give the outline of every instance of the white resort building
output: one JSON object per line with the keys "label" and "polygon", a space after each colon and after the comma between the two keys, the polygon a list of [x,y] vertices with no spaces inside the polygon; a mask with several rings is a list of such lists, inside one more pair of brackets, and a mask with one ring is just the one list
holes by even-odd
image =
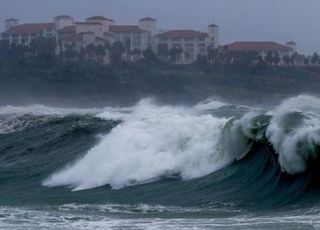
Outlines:
{"label": "white resort building", "polygon": [[52,23],[32,23],[20,24],[18,19],[9,19],[5,21],[5,30],[1,35],[1,39],[7,41],[11,44],[15,44],[30,45],[31,42],[39,37],[56,39],[57,45],[57,55],[64,51],[71,46],[79,52],[91,44],[96,46],[103,45],[107,43],[111,45],[115,42],[121,42],[125,49],[123,56],[123,60],[134,61],[141,59],[144,50],[150,48],[157,54],[160,46],[166,46],[168,50],[174,48],[178,48],[182,50],[179,54],[177,63],[182,64],[187,64],[195,61],[199,55],[205,56],[209,47],[216,48],[219,46],[219,29],[217,25],[210,25],[207,32],[203,32],[192,30],[171,30],[159,32],[157,20],[149,17],[140,19],[136,25],[119,25],[112,19],[101,16],[88,17],[85,21],[77,22],[73,17],[66,15],[61,15],[54,18]]}
{"label": "white resort building", "polygon": [[1,34],[1,38],[2,40],[6,40],[11,44],[17,44],[30,45],[31,41],[39,37],[51,38],[56,37],[56,33],[55,24],[53,23],[33,23],[19,24],[19,20],[15,19],[9,19],[5,21],[5,30],[6,31]]}
{"label": "white resort building", "polygon": [[162,48],[168,50],[175,48],[181,50],[177,59],[177,63],[182,64],[188,64],[193,62],[197,60],[198,56],[206,56],[209,47],[214,48],[218,48],[219,44],[218,43],[218,38],[219,30],[218,26],[213,24],[208,26],[208,33],[192,30],[171,30],[161,33],[157,34],[154,38],[154,45],[156,48],[156,53],[160,53]]}
{"label": "white resort building", "polygon": [[238,41],[227,45],[228,50],[233,51],[252,51],[257,52],[260,57],[265,58],[269,52],[275,53],[276,51],[279,55],[280,59],[281,59],[285,56],[289,56],[293,55],[296,51],[298,45],[294,42],[287,42],[285,45],[274,42],[268,41]]}

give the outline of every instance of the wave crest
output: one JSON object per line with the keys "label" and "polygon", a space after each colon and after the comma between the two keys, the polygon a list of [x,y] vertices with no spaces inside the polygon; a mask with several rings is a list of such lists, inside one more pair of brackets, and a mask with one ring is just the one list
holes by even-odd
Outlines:
{"label": "wave crest", "polygon": [[[151,182],[163,177],[179,176],[183,179],[190,179],[205,176],[243,158],[251,149],[253,144],[258,142],[272,146],[278,156],[280,165],[283,171],[292,174],[305,172],[309,160],[318,157],[320,142],[320,99],[309,96],[300,96],[285,101],[272,110],[268,111],[246,108],[247,112],[241,116],[237,113],[231,117],[228,105],[221,103],[208,103],[191,108],[166,106],[158,106],[150,101],[143,101],[131,109],[123,118],[123,122],[116,127],[82,158],[69,165],[46,180],[43,184],[47,186],[71,186],[73,190],[80,190],[109,185],[114,189],[118,189],[128,186]],[[102,112],[97,116],[109,119],[108,113]],[[216,116],[217,111],[222,111],[226,116]],[[207,107],[213,105],[213,109]],[[230,110],[235,111],[234,106]]]}

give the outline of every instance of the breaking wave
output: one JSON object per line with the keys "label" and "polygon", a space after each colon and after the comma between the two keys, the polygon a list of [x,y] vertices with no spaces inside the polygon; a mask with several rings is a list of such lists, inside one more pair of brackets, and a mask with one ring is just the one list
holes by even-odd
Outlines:
{"label": "breaking wave", "polygon": [[[102,137],[98,144],[91,149],[81,158],[55,173],[43,182],[44,186],[70,186],[74,191],[88,189],[108,185],[115,189],[120,189],[124,187],[151,182],[165,178],[177,177],[186,180],[204,177],[246,157],[255,144],[271,146],[283,173],[293,175],[306,172],[311,161],[319,157],[320,135],[320,99],[309,96],[299,96],[285,101],[275,108],[269,111],[260,109],[229,105],[218,102],[206,102],[191,108],[155,105],[152,101],[144,100],[126,112],[120,111],[122,122],[109,133]],[[110,120],[110,111],[106,110],[95,116]],[[231,115],[234,110],[242,112]]]}
{"label": "breaking wave", "polygon": [[272,109],[255,108],[239,105],[233,105],[212,100],[208,100],[194,106],[170,106],[158,104],[151,100],[143,100],[134,106],[125,108],[83,109],[60,109],[41,106],[16,107],[10,106],[0,108],[0,198],[0,205],[19,205],[23,203],[46,205],[61,205],[73,203],[90,209],[91,205],[121,205],[118,207],[134,207],[141,204],[147,204],[153,207],[197,207],[203,214],[210,210],[238,211],[245,207],[254,207],[259,208],[280,206],[300,202],[311,205],[320,203],[319,191],[320,165],[320,99],[312,96],[300,96],[286,100]]}

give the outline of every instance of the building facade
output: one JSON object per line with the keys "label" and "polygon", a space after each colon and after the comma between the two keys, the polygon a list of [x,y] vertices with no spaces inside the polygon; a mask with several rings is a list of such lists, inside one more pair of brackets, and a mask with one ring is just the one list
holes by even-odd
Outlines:
{"label": "building facade", "polygon": [[40,37],[47,38],[54,38],[56,37],[56,33],[55,24],[53,23],[35,23],[19,24],[19,21],[15,19],[10,19],[5,22],[5,26],[7,30],[1,34],[1,39],[6,41],[10,44],[30,45],[32,41]]}
{"label": "building facade", "polygon": [[218,26],[214,25],[208,25],[208,33],[192,30],[171,30],[161,33],[157,34],[154,38],[154,49],[157,54],[161,56],[161,52],[164,53],[163,49],[168,50],[170,57],[170,51],[174,50],[174,49],[178,51],[174,62],[178,64],[189,64],[197,60],[198,56],[206,56],[209,48],[215,49],[219,46],[218,41]]}
{"label": "building facade", "polygon": [[1,35],[1,39],[7,41],[11,44],[16,44],[29,45],[35,39],[40,37],[49,38],[55,38],[57,43],[56,53],[59,55],[72,45],[78,53],[89,45],[87,44],[99,45],[103,42],[108,43],[111,45],[115,42],[120,42],[123,44],[125,51],[123,55],[123,60],[132,61],[137,61],[143,57],[143,51],[149,48],[158,54],[159,46],[167,46],[167,50],[175,49],[179,49],[183,50],[179,53],[176,63],[187,64],[195,61],[198,56],[206,56],[208,47],[217,48],[219,44],[219,29],[217,25],[208,25],[208,32],[203,32],[191,30],[172,30],[159,32],[156,19],[148,17],[140,19],[137,24],[131,25],[119,25],[112,19],[101,16],[96,16],[90,17],[81,22],[76,22],[73,17],[66,15],[61,15],[54,18],[52,23],[37,23],[19,24],[18,19],[9,19],[5,21],[5,31]]}
{"label": "building facade", "polygon": [[275,53],[276,51],[281,59],[285,56],[289,56],[293,55],[296,51],[296,43],[292,42],[286,43],[286,45],[284,45],[274,42],[269,42],[257,41],[253,42],[243,41],[238,41],[227,45],[228,50],[233,51],[253,51],[259,53],[257,54],[263,58],[265,58],[268,54],[270,52]]}

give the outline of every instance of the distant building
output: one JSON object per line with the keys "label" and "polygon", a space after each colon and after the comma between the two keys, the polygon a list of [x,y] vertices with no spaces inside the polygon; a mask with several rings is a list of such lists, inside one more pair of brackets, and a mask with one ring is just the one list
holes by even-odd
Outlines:
{"label": "distant building", "polygon": [[60,30],[61,29],[69,26],[73,26],[74,25],[74,21],[75,21],[73,17],[66,15],[62,15],[58,16],[54,18],[55,28],[56,30]]}
{"label": "distant building", "polygon": [[114,34],[115,38],[115,41],[117,41],[121,42],[125,45],[127,49],[139,49],[140,51],[144,50],[148,47],[149,37],[149,33],[146,31],[140,29],[139,26],[135,25],[114,25],[110,27],[110,33]]}
{"label": "distant building", "polygon": [[218,26],[214,25],[208,25],[208,33],[192,30],[170,30],[156,35],[154,40],[154,44],[156,52],[159,53],[159,47],[166,46],[169,51],[174,48],[181,49],[182,51],[177,60],[178,63],[184,64],[188,64],[193,62],[197,60],[198,56],[206,56],[209,48],[218,48]]}
{"label": "distant building", "polygon": [[115,21],[113,19],[107,18],[103,16],[92,16],[94,17],[90,17],[85,20],[88,22],[101,23],[103,28],[102,27],[103,32],[109,32],[109,28],[110,26],[115,24]]}
{"label": "distant building", "polygon": [[49,38],[54,38],[56,35],[55,24],[53,23],[38,23],[18,24],[18,20],[12,19],[6,21],[6,26],[7,30],[1,34],[1,36],[2,40],[6,40],[7,41],[11,44],[17,44],[30,45],[31,42],[36,39],[40,37]]}
{"label": "distant building", "polygon": [[253,51],[257,52],[260,56],[264,58],[266,55],[267,57],[268,52],[272,52],[273,53],[278,52],[280,57],[281,58],[287,55],[289,56],[293,55],[296,50],[296,43],[293,42],[289,44],[285,45],[280,44],[275,42],[259,42],[261,41],[256,42],[238,41],[227,45],[228,50],[235,51]]}
{"label": "distant building", "polygon": [[297,52],[297,43],[292,41],[288,42],[287,41],[286,46],[287,46],[291,48],[293,48],[291,49],[295,52]]}
{"label": "distant building", "polygon": [[219,30],[218,26],[213,24],[208,26],[208,32],[203,32],[192,30],[172,30],[159,32],[156,19],[150,17],[146,17],[139,20],[137,24],[131,25],[119,25],[112,19],[101,16],[96,16],[90,17],[81,22],[76,22],[73,17],[66,15],[59,15],[53,19],[53,23],[34,23],[20,24],[18,20],[13,18],[5,21],[5,31],[1,35],[1,39],[7,41],[11,44],[18,44],[29,45],[35,39],[40,37],[49,38],[55,38],[57,42],[56,52],[59,54],[72,46],[75,51],[79,52],[86,48],[89,44],[98,45],[108,42],[111,46],[114,42],[121,42],[125,49],[122,59],[128,61],[135,61],[140,60],[143,56],[143,51],[150,48],[156,53],[159,45],[167,45],[168,49],[181,47],[182,51],[177,63],[184,64],[194,62],[199,55],[205,56],[209,47],[213,48],[217,48],[219,44]]}

